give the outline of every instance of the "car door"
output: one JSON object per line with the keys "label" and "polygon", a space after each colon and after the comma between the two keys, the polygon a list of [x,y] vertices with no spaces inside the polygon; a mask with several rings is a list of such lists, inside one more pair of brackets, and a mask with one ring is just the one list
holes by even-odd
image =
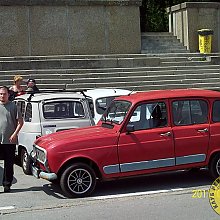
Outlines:
{"label": "car door", "polygon": [[186,167],[195,166],[195,164],[200,165],[204,163],[206,159],[209,143],[209,128],[208,105],[208,101],[204,99],[198,98],[191,99],[187,99],[171,100],[173,133],[175,148],[176,165]]}
{"label": "car door", "polygon": [[168,104],[167,100],[159,100],[161,101],[149,102],[140,104],[136,107],[128,123],[129,126],[134,126],[134,132],[122,132],[119,139],[118,148],[119,159],[120,165],[120,169],[123,175],[133,175],[156,171],[157,171],[161,168],[175,166],[174,150],[174,146],[172,132],[170,125],[168,113]]}

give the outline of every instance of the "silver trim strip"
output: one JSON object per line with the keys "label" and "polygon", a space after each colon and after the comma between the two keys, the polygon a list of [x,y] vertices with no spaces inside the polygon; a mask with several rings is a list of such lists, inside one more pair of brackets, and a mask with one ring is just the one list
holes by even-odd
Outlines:
{"label": "silver trim strip", "polygon": [[105,174],[109,174],[120,173],[119,164],[115,164],[117,165],[113,165],[105,166],[104,165],[103,170]]}
{"label": "silver trim strip", "polygon": [[195,155],[191,155],[179,157],[176,157],[176,165],[187,164],[192,163],[196,163],[205,161],[206,157],[206,155],[204,154],[199,154]]}
{"label": "silver trim strip", "polygon": [[184,164],[195,163],[201,162],[205,161],[206,157],[206,155],[204,154],[198,154],[194,155],[191,155],[173,158],[169,158],[156,160],[145,161],[129,163],[111,165],[107,166],[104,166],[103,169],[105,174],[111,174],[123,172],[129,172],[134,171],[151,169],[156,168],[166,167]]}
{"label": "silver trim strip", "polygon": [[175,158],[166,158],[168,159],[164,159],[156,160],[146,161],[130,163],[121,164],[120,166],[121,168],[121,172],[125,172],[141,170],[157,168],[163,167],[174,166],[175,164]]}

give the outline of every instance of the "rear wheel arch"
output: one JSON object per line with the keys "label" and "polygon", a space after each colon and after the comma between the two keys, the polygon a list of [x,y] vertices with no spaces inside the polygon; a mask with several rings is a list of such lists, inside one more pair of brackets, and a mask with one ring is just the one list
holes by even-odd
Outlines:
{"label": "rear wheel arch", "polygon": [[[32,162],[30,157],[28,153],[26,148],[24,146],[20,145],[18,147],[18,162],[19,164],[22,168],[24,173],[28,175],[32,174],[31,169],[31,164]],[[25,162],[24,160],[25,157]]]}
{"label": "rear wheel arch", "polygon": [[209,166],[214,157],[216,157],[216,155],[220,155],[220,151],[218,151],[213,153],[212,153],[210,157],[209,156],[209,160],[208,164]]}
{"label": "rear wheel arch", "polygon": [[209,171],[211,175],[213,178],[217,178],[220,174],[219,175],[220,171],[220,170],[217,171],[218,168],[219,170],[220,162],[220,152],[218,151],[219,152],[214,152],[209,159],[209,163],[208,165]]}
{"label": "rear wheel arch", "polygon": [[93,169],[95,173],[97,178],[100,180],[102,179],[102,175],[97,164],[93,161],[87,158],[81,157],[77,158],[73,158],[64,163],[60,169],[59,170],[57,175],[59,179],[60,179],[60,178],[62,174],[67,168],[75,163],[81,163],[85,164],[89,166]]}

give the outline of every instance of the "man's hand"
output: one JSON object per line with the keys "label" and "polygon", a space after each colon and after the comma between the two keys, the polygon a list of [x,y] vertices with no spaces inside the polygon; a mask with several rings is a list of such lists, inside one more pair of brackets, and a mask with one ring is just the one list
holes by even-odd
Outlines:
{"label": "man's hand", "polygon": [[16,143],[17,139],[17,134],[12,134],[10,138],[9,139],[10,142],[12,143]]}

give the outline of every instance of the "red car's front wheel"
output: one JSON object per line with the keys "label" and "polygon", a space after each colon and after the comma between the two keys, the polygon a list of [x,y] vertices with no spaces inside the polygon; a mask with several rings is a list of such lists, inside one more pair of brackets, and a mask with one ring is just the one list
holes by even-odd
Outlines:
{"label": "red car's front wheel", "polygon": [[82,163],[77,163],[70,166],[65,170],[61,176],[60,183],[61,188],[66,195],[66,196],[71,197],[84,197],[89,195],[94,191],[96,184],[96,176],[94,170],[86,164]]}

